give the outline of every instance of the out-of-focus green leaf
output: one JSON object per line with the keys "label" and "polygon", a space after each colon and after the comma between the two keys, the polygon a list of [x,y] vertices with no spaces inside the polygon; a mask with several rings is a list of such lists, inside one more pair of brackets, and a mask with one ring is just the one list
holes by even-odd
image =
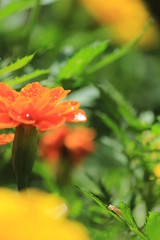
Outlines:
{"label": "out-of-focus green leaf", "polygon": [[145,34],[146,32],[151,26],[154,20],[150,19],[142,31],[137,37],[136,39],[135,39],[130,43],[120,49],[117,49],[112,53],[108,55],[100,61],[92,66],[86,71],[90,74],[91,74],[100,69],[110,64],[124,56],[136,46],[137,44]]}
{"label": "out-of-focus green leaf", "polygon": [[32,55],[26,56],[22,58],[17,60],[15,63],[11,63],[10,65],[3,67],[5,68],[0,69],[0,75],[3,74],[4,74],[15,71],[21,68],[26,65],[33,59],[34,55],[33,53]]}
{"label": "out-of-focus green leaf", "polygon": [[112,119],[105,114],[99,111],[96,112],[96,113],[104,123],[104,124],[112,130],[117,137],[122,138],[123,136],[123,134],[118,125],[114,122],[113,121]]}
{"label": "out-of-focus green leaf", "polygon": [[77,76],[81,74],[89,63],[90,63],[100,54],[105,50],[108,45],[108,42],[106,41],[102,41],[104,42],[96,42],[87,47],[82,49],[70,59],[66,62],[66,64],[61,70],[58,76],[58,80],[64,79],[68,79],[74,76]]}
{"label": "out-of-focus green leaf", "polygon": [[150,212],[148,217],[147,222],[145,226],[145,232],[149,238],[151,240],[158,240],[160,235],[160,213],[154,212]]}
{"label": "out-of-focus green leaf", "polygon": [[[12,15],[17,13],[28,9],[34,7],[35,3],[35,0],[23,0],[19,1],[12,1],[4,7],[0,9],[0,20],[3,20]],[[51,4],[52,3],[58,0],[41,0],[41,5]]]}
{"label": "out-of-focus green leaf", "polygon": [[40,76],[45,75],[49,73],[49,70],[37,70],[33,72],[22,76],[21,77],[17,77],[12,80],[9,81],[7,80],[4,81],[6,84],[11,86],[14,87],[17,85],[21,85],[27,82],[32,79],[36,78]]}
{"label": "out-of-focus green leaf", "polygon": [[44,162],[36,161],[35,160],[34,169],[33,167],[33,172],[37,174],[42,177],[43,181],[44,184],[47,190],[51,192],[55,192],[57,191],[57,187],[54,183],[53,178],[53,174],[50,167]]}
{"label": "out-of-focus green leaf", "polygon": [[[152,132],[153,133],[157,136],[160,135],[160,123],[154,123],[151,128]],[[160,119],[157,120],[160,121]]]}
{"label": "out-of-focus green leaf", "polygon": [[[125,228],[125,226],[121,226],[123,225],[117,222],[114,222],[110,223],[110,222],[106,225],[108,225],[105,229],[91,228],[89,228],[89,232],[91,233],[92,240],[122,240],[127,239],[132,240],[132,239],[136,240],[135,238],[131,238],[131,234],[129,232],[128,234],[126,233]],[[125,235],[127,234],[127,236]]]}
{"label": "out-of-focus green leaf", "polygon": [[104,95],[109,95],[111,99],[115,102],[117,106],[117,110],[122,118],[123,118],[130,127],[140,130],[144,130],[143,129],[148,127],[148,124],[143,124],[139,121],[133,108],[132,107],[115,88],[112,84],[107,81],[105,81],[105,86],[102,84],[101,84],[97,86]]}

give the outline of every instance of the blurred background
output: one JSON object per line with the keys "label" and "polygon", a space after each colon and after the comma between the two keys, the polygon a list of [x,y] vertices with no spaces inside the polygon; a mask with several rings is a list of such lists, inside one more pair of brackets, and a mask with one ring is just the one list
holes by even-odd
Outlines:
{"label": "blurred background", "polygon": [[[35,53],[33,60],[21,70],[19,70],[0,79],[18,90],[27,83],[34,81],[39,81],[44,85],[49,87],[62,86],[66,89],[72,89],[67,98],[80,101],[82,109],[86,111],[88,118],[87,123],[80,125],[80,130],[76,131],[77,125],[71,125],[53,133],[54,137],[39,134],[40,147],[37,153],[37,157],[30,183],[31,187],[37,187],[50,192],[59,191],[70,203],[70,217],[83,222],[88,228],[93,239],[136,239],[126,229],[122,232],[122,227],[111,218],[106,221],[106,217],[91,200],[81,194],[73,185],[84,187],[92,192],[106,203],[111,203],[118,205],[121,200],[130,205],[140,226],[144,225],[145,215],[148,210],[160,209],[159,188],[160,167],[158,168],[160,157],[159,151],[160,133],[157,117],[160,113],[160,2],[156,0],[56,0],[0,0],[0,62],[1,68],[16,60],[30,54]],[[1,185],[15,188],[15,180],[11,165],[11,144],[0,148]],[[142,31],[150,18],[154,19],[152,25],[145,33],[137,45],[132,48],[128,48]],[[14,78],[30,74],[37,69],[46,70],[43,74],[38,74],[18,83]],[[83,128],[87,128],[89,132],[83,132]],[[75,131],[75,136],[70,136],[72,131]],[[113,230],[108,231],[111,223]],[[108,56],[109,60],[102,64]],[[119,58],[114,56],[119,52]]]}

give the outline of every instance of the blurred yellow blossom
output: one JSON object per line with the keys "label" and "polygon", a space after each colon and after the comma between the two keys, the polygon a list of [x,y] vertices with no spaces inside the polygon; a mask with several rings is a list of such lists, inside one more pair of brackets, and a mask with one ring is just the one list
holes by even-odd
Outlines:
{"label": "blurred yellow blossom", "polygon": [[153,171],[155,176],[159,178],[160,178],[160,163],[157,164],[157,162],[160,162],[160,137],[151,132],[152,131],[146,130],[148,131],[144,131],[142,135],[142,142],[144,146],[144,147],[148,147],[149,151],[146,153],[146,157],[154,163]]}
{"label": "blurred yellow blossom", "polygon": [[154,173],[156,177],[160,178],[160,163],[156,165],[154,169]]}
{"label": "blurred yellow blossom", "polygon": [[[109,26],[109,30],[113,39],[119,43],[126,43],[132,40],[137,37],[137,35],[141,32],[145,25],[151,15],[148,10],[145,4],[140,0],[85,0],[81,0],[88,9],[92,14],[101,24]],[[157,26],[154,24],[145,35],[140,42],[140,45],[143,45],[145,47],[155,47],[158,43],[159,39]]]}
{"label": "blurred yellow blossom", "polygon": [[8,189],[0,189],[0,239],[5,240],[33,240],[54,240],[88,240],[89,238],[87,233],[84,227],[80,224],[76,222],[66,219],[67,207],[63,200],[56,196],[34,190],[30,190],[27,192],[16,193]]}

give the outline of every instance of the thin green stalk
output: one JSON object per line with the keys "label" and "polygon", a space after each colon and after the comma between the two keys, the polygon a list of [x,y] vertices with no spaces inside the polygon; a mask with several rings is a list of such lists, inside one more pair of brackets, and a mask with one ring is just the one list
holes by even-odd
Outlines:
{"label": "thin green stalk", "polygon": [[41,0],[35,0],[35,6],[32,11],[31,14],[27,27],[25,31],[25,36],[30,36],[31,33],[35,25],[36,24],[40,9],[40,4]]}
{"label": "thin green stalk", "polygon": [[41,0],[35,0],[35,5],[32,11],[30,16],[29,21],[26,28],[24,32],[23,43],[23,50],[25,54],[26,52],[28,49],[28,48],[30,41],[30,37],[35,25],[37,21],[40,10],[40,4]]}

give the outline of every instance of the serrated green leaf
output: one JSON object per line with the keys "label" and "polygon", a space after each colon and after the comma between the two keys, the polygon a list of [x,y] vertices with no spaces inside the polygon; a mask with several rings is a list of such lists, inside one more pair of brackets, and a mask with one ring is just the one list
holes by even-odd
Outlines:
{"label": "serrated green leaf", "polygon": [[[0,20],[3,20],[7,18],[12,15],[17,13],[28,9],[34,7],[35,3],[35,0],[23,0],[19,1],[20,0],[16,1],[13,1],[8,4],[4,7],[0,9]],[[41,0],[41,5],[49,4],[54,2],[58,0]]]}
{"label": "serrated green leaf", "polygon": [[147,217],[147,222],[145,226],[145,229],[144,230],[146,234],[149,238],[151,240],[158,240],[160,235],[160,213],[154,212],[150,212],[148,218]]}
{"label": "serrated green leaf", "polygon": [[127,224],[130,228],[133,231],[139,236],[143,239],[145,240],[149,239],[143,234],[145,233],[141,232],[136,223],[133,217],[130,207],[126,204],[122,202],[120,204],[120,209],[122,213],[122,215],[125,220]]}
{"label": "serrated green leaf", "polygon": [[7,80],[4,81],[6,84],[12,86],[12,87],[17,85],[21,85],[27,82],[32,79],[36,78],[40,76],[45,75],[49,73],[49,70],[37,70],[32,73],[24,75],[20,77],[17,77],[12,80],[9,81]]}
{"label": "serrated green leaf", "polygon": [[130,207],[126,204],[122,202],[120,204],[120,208],[123,216],[130,226],[134,229],[138,229],[138,228],[132,214]]}
{"label": "serrated green leaf", "polygon": [[[91,194],[88,190],[78,187],[77,187],[79,190],[91,198],[101,207],[107,212],[111,214],[113,216],[119,221],[123,223],[126,223],[132,232],[133,231],[138,237],[139,235],[140,239],[147,240],[149,240],[147,236],[139,229],[132,215],[132,213],[130,207],[122,202],[120,204],[120,210],[114,207],[115,206],[110,207],[111,205],[109,206],[105,204],[97,197],[92,193]],[[112,210],[113,208],[113,212]],[[154,238],[153,240],[155,240]]]}
{"label": "serrated green leaf", "polygon": [[110,210],[108,209],[108,205],[103,203],[101,200],[92,193],[87,190],[76,186],[79,190],[88,196],[92,199],[101,207],[107,212],[110,214],[119,221],[122,222],[123,222],[123,221],[120,216],[119,216]]}
{"label": "serrated green leaf", "polygon": [[151,26],[153,22],[153,19],[150,19],[142,31],[137,37],[136,39],[135,39],[131,42],[125,46],[120,49],[116,49],[113,53],[109,54],[100,61],[94,65],[90,67],[87,71],[88,74],[91,74],[100,69],[110,64],[124,56],[133,49],[145,34]]}
{"label": "serrated green leaf", "polygon": [[66,64],[61,70],[58,77],[58,80],[63,79],[67,79],[72,77],[75,75],[80,75],[87,66],[100,54],[105,50],[108,45],[107,41],[103,41],[105,42],[96,42],[93,44],[87,47],[82,49],[70,59],[66,62]]}
{"label": "serrated green leaf", "polygon": [[92,193],[87,190],[76,186],[79,190],[80,188],[80,191],[84,193],[90,197],[100,206],[105,210],[106,210],[108,206],[103,203],[103,202]]}
{"label": "serrated green leaf", "polygon": [[26,65],[33,59],[34,55],[33,53],[32,55],[26,56],[22,58],[17,60],[15,63],[11,63],[10,65],[3,67],[5,68],[0,69],[0,75],[15,71],[21,68]]}

